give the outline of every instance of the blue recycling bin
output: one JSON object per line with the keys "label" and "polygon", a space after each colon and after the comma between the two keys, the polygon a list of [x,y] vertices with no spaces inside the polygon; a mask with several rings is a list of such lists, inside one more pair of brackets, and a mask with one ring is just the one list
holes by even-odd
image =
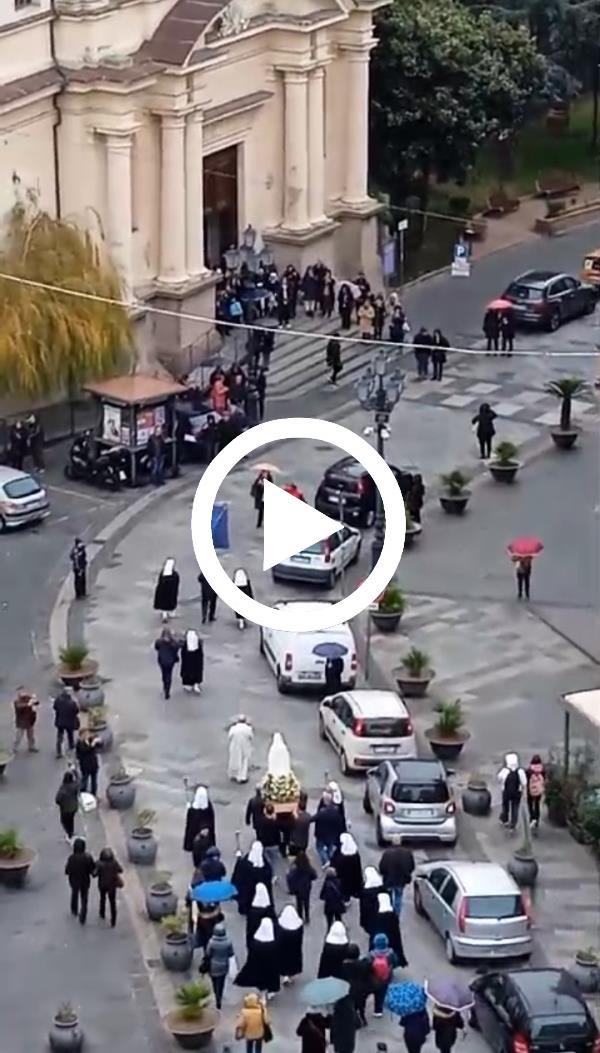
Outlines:
{"label": "blue recycling bin", "polygon": [[229,550],[229,505],[225,502],[215,503],[212,510],[211,524],[212,538],[215,549]]}

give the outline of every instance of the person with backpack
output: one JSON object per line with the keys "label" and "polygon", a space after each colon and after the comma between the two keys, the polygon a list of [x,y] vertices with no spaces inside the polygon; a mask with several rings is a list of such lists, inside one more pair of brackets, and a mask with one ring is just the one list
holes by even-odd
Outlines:
{"label": "person with backpack", "polygon": [[520,805],[523,791],[527,789],[527,775],[520,765],[518,755],[514,753],[508,753],[505,757],[505,764],[498,774],[498,780],[502,789],[502,801],[500,817],[500,823],[514,830],[518,822]]}
{"label": "person with backpack", "polygon": [[540,815],[541,803],[545,789],[545,769],[540,756],[536,753],[532,757],[526,773],[527,779],[527,794],[528,808],[530,819],[530,823],[533,829],[538,829],[540,820]]}
{"label": "person with backpack", "polygon": [[393,971],[398,963],[397,956],[390,947],[387,936],[381,933],[375,936],[370,954],[372,991],[374,999],[374,1016],[380,1019],[383,1015],[383,1009],[386,993],[393,976]]}

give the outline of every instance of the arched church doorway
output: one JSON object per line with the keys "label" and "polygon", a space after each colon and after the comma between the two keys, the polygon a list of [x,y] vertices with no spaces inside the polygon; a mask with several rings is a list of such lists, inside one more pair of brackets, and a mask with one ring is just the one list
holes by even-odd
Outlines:
{"label": "arched church doorway", "polygon": [[204,157],[203,163],[204,212],[205,261],[209,268],[218,267],[224,252],[233,246],[238,247],[239,242],[238,219],[238,146],[233,146]]}

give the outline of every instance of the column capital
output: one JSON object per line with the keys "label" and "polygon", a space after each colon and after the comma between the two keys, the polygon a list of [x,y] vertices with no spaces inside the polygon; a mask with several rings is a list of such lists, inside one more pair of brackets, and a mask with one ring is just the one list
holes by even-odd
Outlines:
{"label": "column capital", "polygon": [[371,51],[377,46],[377,40],[373,38],[366,43],[359,44],[339,43],[339,49],[345,56],[348,61],[357,62],[369,62]]}
{"label": "column capital", "polygon": [[282,74],[285,82],[290,83],[304,84],[307,82],[311,67],[292,67],[278,66],[280,67],[275,67],[277,71]]}
{"label": "column capital", "polygon": [[94,129],[95,134],[102,136],[105,142],[107,149],[114,151],[121,150],[126,151],[131,149],[133,137],[140,125],[124,129],[109,129],[98,127]]}
{"label": "column capital", "polygon": [[204,110],[200,108],[195,109],[190,111],[187,116],[188,123],[199,124],[204,124]]}
{"label": "column capital", "polygon": [[174,111],[152,111],[154,115],[160,118],[162,127],[164,128],[176,130],[182,130],[185,128],[186,118],[186,112]]}

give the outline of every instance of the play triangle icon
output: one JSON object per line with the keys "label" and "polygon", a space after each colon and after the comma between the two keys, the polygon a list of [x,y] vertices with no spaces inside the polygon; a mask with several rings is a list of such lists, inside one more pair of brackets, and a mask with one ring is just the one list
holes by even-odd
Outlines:
{"label": "play triangle icon", "polygon": [[263,571],[266,571],[281,562],[339,531],[342,527],[339,522],[319,512],[309,505],[266,480],[264,486],[264,529],[263,552]]}

